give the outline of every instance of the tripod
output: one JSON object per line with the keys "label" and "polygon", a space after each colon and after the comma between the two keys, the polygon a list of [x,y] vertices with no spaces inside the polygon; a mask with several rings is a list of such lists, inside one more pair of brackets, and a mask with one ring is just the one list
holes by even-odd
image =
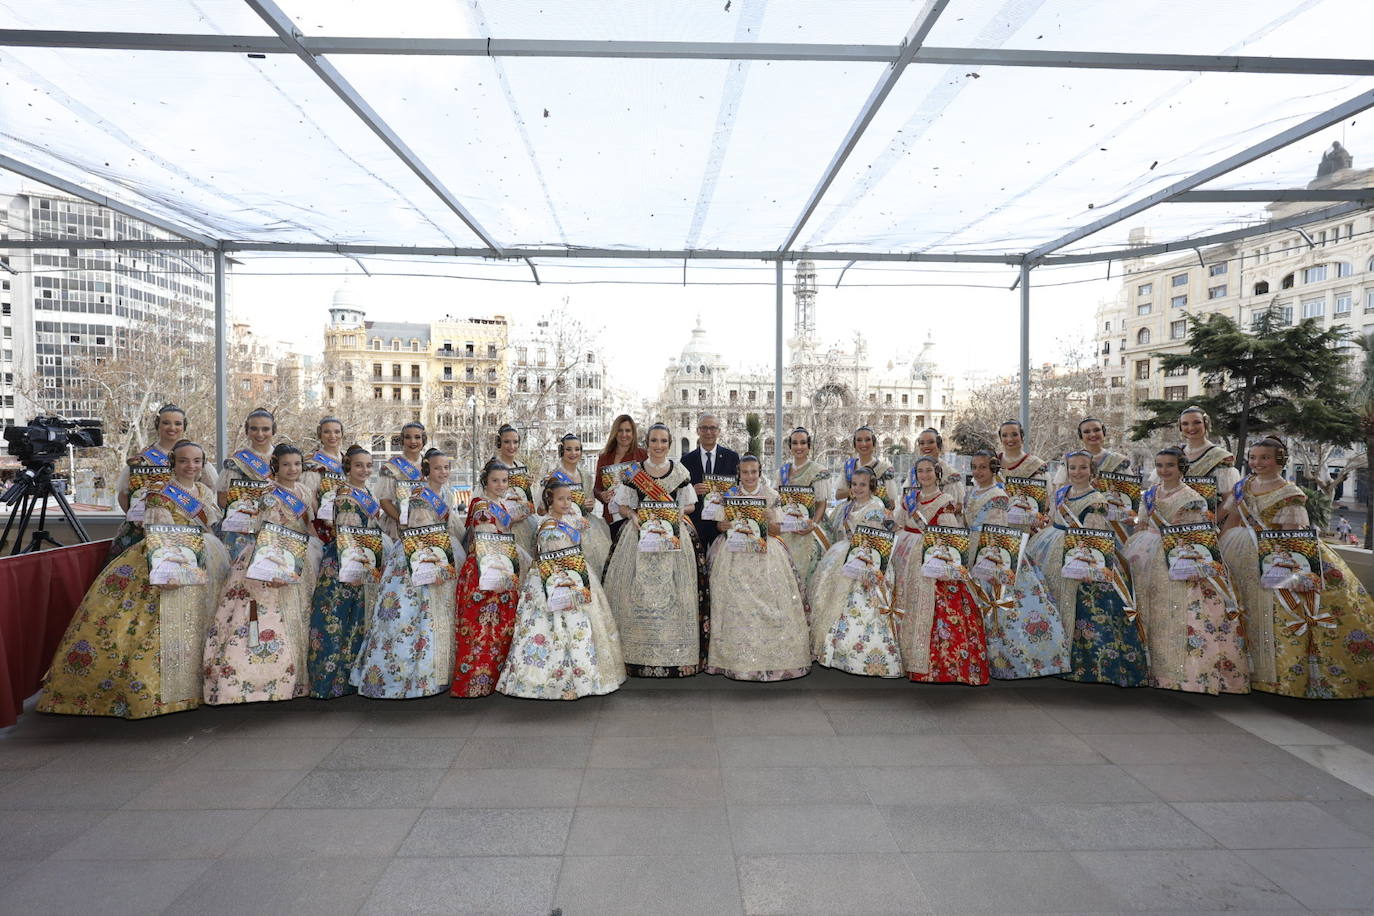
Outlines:
{"label": "tripod", "polygon": [[30,543],[22,552],[27,553],[43,550],[45,544],[55,547],[63,546],[46,531],[47,499],[53,499],[80,543],[89,543],[90,537],[63,494],[53,484],[54,466],[52,462],[26,462],[24,472],[0,497],[0,502],[11,507],[10,515],[0,540],[0,552],[5,548],[18,516],[18,523],[12,555],[19,555],[36,506],[38,510],[37,528],[32,532]]}

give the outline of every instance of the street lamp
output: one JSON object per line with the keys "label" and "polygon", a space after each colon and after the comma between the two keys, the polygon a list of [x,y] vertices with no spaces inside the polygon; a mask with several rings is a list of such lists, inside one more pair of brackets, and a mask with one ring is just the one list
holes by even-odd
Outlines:
{"label": "street lamp", "polygon": [[477,413],[477,400],[475,395],[469,395],[467,403],[471,417],[471,448],[470,469],[471,475],[470,482],[474,495],[476,495],[478,476],[477,459],[478,451]]}

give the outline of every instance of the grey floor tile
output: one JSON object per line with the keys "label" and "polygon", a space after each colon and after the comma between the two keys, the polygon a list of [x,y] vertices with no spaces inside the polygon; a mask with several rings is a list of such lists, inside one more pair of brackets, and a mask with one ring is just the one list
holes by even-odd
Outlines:
{"label": "grey floor tile", "polygon": [[757,767],[820,767],[841,766],[847,763],[840,739],[832,735],[823,736],[723,736],[716,739],[721,766],[734,768]]}
{"label": "grey floor tile", "polygon": [[460,738],[470,736],[487,715],[493,715],[477,704],[470,705],[456,700],[445,708],[413,712],[380,710],[363,716],[357,729],[351,735],[355,738]]}
{"label": "grey floor tile", "polygon": [[1115,895],[1118,908],[1136,911],[1182,911],[1190,913],[1213,910],[1274,910],[1301,909],[1294,899],[1231,852],[1222,850],[1196,850],[1174,851],[1135,850],[1117,851],[1074,852],[1073,856],[1096,880]]}
{"label": "grey floor tile", "polygon": [[320,769],[333,770],[368,769],[446,769],[453,764],[464,741],[462,738],[413,738],[394,737],[390,738],[344,738],[318,765]]}
{"label": "grey floor tile", "polygon": [[88,859],[129,860],[214,858],[222,854],[265,815],[261,810],[241,811],[116,811],[53,853],[56,860]]}
{"label": "grey floor tile", "polygon": [[1092,734],[1084,736],[1084,741],[1115,765],[1217,764],[1235,761],[1206,736],[1194,734]]}
{"label": "grey floor tile", "polygon": [[1265,774],[1265,766],[1228,763],[1218,764],[1144,765],[1121,767],[1129,775],[1166,801],[1253,801],[1292,800],[1297,796]]}
{"label": "grey floor tile", "polygon": [[275,859],[224,859],[213,863],[167,910],[165,916],[203,916],[209,912],[220,916],[259,916],[270,913],[289,913],[293,916],[331,916],[355,912],[366,900],[390,859],[374,856],[297,858],[285,856]]}
{"label": "grey floor tile", "polygon": [[1374,837],[1374,799],[1360,800],[1324,801],[1311,802],[1317,807],[1331,815],[1353,830]]}
{"label": "grey floor tile", "polygon": [[715,768],[615,768],[601,768],[585,770],[578,804],[582,806],[612,805],[617,806],[664,807],[717,806],[723,802],[721,771]]}
{"label": "grey floor tile", "polygon": [[308,770],[256,770],[224,771],[192,769],[183,767],[153,783],[122,807],[127,810],[206,809],[249,809],[274,807],[281,798],[306,776]]}
{"label": "grey floor tile", "polygon": [[109,816],[107,811],[57,810],[12,810],[0,812],[0,860],[11,858],[44,858],[72,841]]}
{"label": "grey floor tile", "polygon": [[218,739],[192,736],[188,738],[116,739],[94,742],[72,742],[69,750],[49,762],[43,769],[47,771],[68,771],[103,774],[113,771],[148,771],[165,773],[203,752],[212,752]]}
{"label": "grey floor tile", "polygon": [[879,807],[901,851],[908,852],[1058,850],[1062,845],[1027,808],[1013,805],[950,804],[946,805],[908,805]]}
{"label": "grey floor tile", "polygon": [[566,848],[567,856],[631,855],[709,855],[730,852],[731,837],[725,807],[668,808],[664,807],[581,807],[576,810]]}
{"label": "grey floor tile", "polygon": [[1238,856],[1305,906],[1315,909],[1374,911],[1374,849],[1289,849],[1239,852]]}
{"label": "grey floor tile", "polygon": [[0,857],[0,905],[5,901],[4,891],[6,887],[40,869],[43,861],[43,857]]}
{"label": "grey floor tile", "polygon": [[226,737],[217,741],[186,762],[188,768],[205,770],[306,769],[315,767],[338,746],[342,739],[333,737],[283,738]]}
{"label": "grey floor tile", "polygon": [[584,772],[576,769],[524,768],[520,769],[453,769],[445,775],[429,804],[433,807],[569,807],[576,804]]}
{"label": "grey floor tile", "polygon": [[[543,916],[553,909],[555,888],[561,859],[555,857],[480,857],[476,858],[398,858],[389,863],[360,912],[361,916],[457,916],[464,914],[489,914],[493,916]],[[569,916],[575,916],[574,911],[565,910]]]}
{"label": "grey floor tile", "polygon": [[721,771],[724,782],[726,800],[731,804],[848,804],[865,803],[869,800],[857,769],[841,767],[760,767],[756,768],[728,768]]}
{"label": "grey floor tile", "polygon": [[593,740],[588,734],[574,736],[485,738],[467,738],[452,765],[457,769],[556,768],[584,768],[587,764]]}
{"label": "grey floor tile", "polygon": [[79,742],[49,739],[0,738],[0,773],[28,771],[40,768],[72,751],[90,747],[92,742]]}
{"label": "grey floor tile", "polygon": [[1290,755],[1291,762],[1267,762],[1262,764],[1263,772],[1268,778],[1281,785],[1299,799],[1311,801],[1326,801],[1343,800],[1362,801],[1371,799],[1369,795],[1352,785],[1332,775]]}
{"label": "grey floor tile", "polygon": [[29,773],[21,778],[0,786],[0,809],[60,809],[65,808],[87,810],[119,808],[150,785],[162,778],[162,774],[154,772],[114,772],[102,774],[99,779],[92,779],[90,774],[71,771],[48,771],[40,770]]}
{"label": "grey floor tile", "polygon": [[730,805],[729,819],[734,851],[737,855],[754,854],[780,854],[897,852],[897,846],[880,812],[871,804],[857,805],[768,805]]}
{"label": "grey floor tile", "polygon": [[715,706],[712,710],[714,735],[721,736],[827,736],[836,734],[825,711],[809,697],[802,703],[765,703],[725,706]]}
{"label": "grey floor tile", "polygon": [[742,913],[734,858],[728,855],[691,856],[673,855],[669,856],[569,856],[564,859],[555,897],[556,904],[569,916],[580,914],[643,916],[648,912],[660,916]]}
{"label": "grey floor tile", "polygon": [[849,771],[860,779],[872,803],[882,806],[934,804],[1015,804],[1021,801],[1009,789],[1005,781],[989,767],[918,767],[898,766],[860,768]]}
{"label": "grey floor tile", "polygon": [[1175,803],[1174,807],[1186,817],[1213,836],[1222,846],[1232,849],[1278,849],[1356,847],[1374,844],[1374,840],[1366,834],[1352,830],[1328,813],[1308,802],[1281,801],[1277,802],[1215,802]]}
{"label": "grey floor tile", "polygon": [[1118,767],[1107,765],[1096,766],[1092,765],[1063,764],[1014,767],[989,767],[1008,787],[1014,798],[1021,803],[1079,802],[1087,803],[1106,802],[1157,801],[1156,796]]}
{"label": "grey floor tile", "polygon": [[843,736],[852,735],[906,735],[947,733],[946,722],[935,713],[924,707],[894,706],[881,708],[829,708],[826,713],[835,734]]}
{"label": "grey floor tile", "polygon": [[936,711],[939,732],[944,734],[963,735],[1030,735],[1037,736],[1068,733],[1066,726],[1043,710],[1034,707],[1022,708],[975,708]]}
{"label": "grey floor tile", "polygon": [[356,809],[352,810],[278,809],[266,813],[224,853],[231,858],[392,856],[420,815],[419,809]]}
{"label": "grey floor tile", "polygon": [[1213,848],[1217,845],[1211,836],[1197,827],[1167,804],[1158,803],[1033,805],[1031,810],[1067,850]]}
{"label": "grey floor tile", "polygon": [[1081,705],[1059,704],[1048,708],[1049,714],[1072,733],[1080,735],[1101,734],[1153,734],[1182,733],[1183,729],[1177,724],[1158,712],[1143,708],[1119,708],[1103,704],[1085,704]]}
{"label": "grey floor tile", "polygon": [[903,710],[930,710],[930,705],[919,693],[900,681],[894,679],[889,687],[886,683],[880,686],[851,689],[817,690],[812,695],[818,705],[827,711],[858,711],[896,708]]}
{"label": "grey floor tile", "polygon": [[711,711],[706,708],[658,711],[633,708],[629,709],[606,709],[595,725],[594,732],[597,737],[657,737],[714,736],[714,722]]}
{"label": "grey floor tile", "polygon": [[342,770],[317,769],[298,782],[275,807],[338,809],[361,808],[421,808],[427,805],[444,777],[445,771],[436,769]]}
{"label": "grey floor tile", "polygon": [[73,913],[98,911],[103,916],[144,916],[162,911],[216,863],[206,860],[93,861],[70,864],[47,863],[12,882],[0,894],[0,906],[5,912],[27,916],[68,916]]}
{"label": "grey floor tile", "polygon": [[892,735],[845,735],[837,739],[842,755],[842,764],[858,767],[906,766],[917,767],[934,766],[975,765],[976,761],[963,738],[950,735],[896,734]]}
{"label": "grey floor tile", "polygon": [[1103,764],[1107,760],[1080,737],[1065,733],[1053,733],[1041,735],[965,735],[960,739],[970,750],[977,763],[985,765]]}
{"label": "grey floor tile", "polygon": [[327,713],[267,712],[243,717],[227,731],[227,737],[246,738],[342,738],[355,733],[361,724],[369,718],[360,709]]}
{"label": "grey floor tile", "polygon": [[739,856],[739,882],[746,914],[761,914],[897,914],[927,913],[932,911],[926,894],[914,877],[902,856],[889,854],[819,854],[776,856]]}
{"label": "grey floor tile", "polygon": [[1086,913],[1103,911],[1106,890],[1069,853],[1049,851],[1022,851],[1018,852],[934,852],[909,855],[906,860],[935,912],[943,914],[962,913],[1012,914],[1031,913]]}
{"label": "grey floor tile", "polygon": [[655,768],[660,767],[715,768],[720,765],[716,739],[704,736],[626,737],[597,736],[593,739],[587,766],[597,768]]}
{"label": "grey floor tile", "polygon": [[577,735],[590,735],[595,728],[601,709],[582,705],[583,701],[575,704],[527,702],[519,705],[503,704],[487,711],[470,734],[477,737],[539,737]]}
{"label": "grey floor tile", "polygon": [[444,857],[457,850],[496,856],[552,856],[562,855],[573,816],[573,808],[438,808],[424,811],[400,847],[397,856]]}

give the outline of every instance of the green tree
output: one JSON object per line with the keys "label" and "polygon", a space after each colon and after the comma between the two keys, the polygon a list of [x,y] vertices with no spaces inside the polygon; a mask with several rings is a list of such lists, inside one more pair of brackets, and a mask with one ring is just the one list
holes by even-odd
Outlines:
{"label": "green tree", "polygon": [[1312,442],[1346,445],[1362,438],[1357,413],[1349,404],[1350,383],[1348,354],[1351,332],[1343,327],[1322,328],[1311,318],[1288,327],[1272,309],[1258,317],[1248,332],[1230,318],[1219,313],[1201,317],[1190,315],[1187,353],[1155,353],[1161,373],[1182,369],[1197,369],[1205,391],[1185,402],[1147,399],[1139,406],[1151,415],[1131,427],[1132,439],[1144,439],[1154,430],[1174,426],[1182,409],[1195,403],[1210,414],[1214,432],[1235,445],[1235,453],[1243,461],[1249,439],[1256,432],[1275,430]]}
{"label": "green tree", "polygon": [[761,437],[762,423],[758,413],[749,413],[746,417],[745,427],[748,435],[748,440],[746,448],[746,453],[762,458],[762,442]]}

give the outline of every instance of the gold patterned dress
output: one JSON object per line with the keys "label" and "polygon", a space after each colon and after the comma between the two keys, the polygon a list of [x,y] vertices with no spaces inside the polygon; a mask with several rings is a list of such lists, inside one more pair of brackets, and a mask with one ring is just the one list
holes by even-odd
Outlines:
{"label": "gold patterned dress", "polygon": [[880,581],[848,577],[844,572],[853,536],[859,526],[883,528],[887,522],[884,503],[876,496],[863,503],[844,502],[838,523],[841,536],[818,562],[809,587],[812,654],[818,664],[859,675],[895,678],[904,676],[905,672],[893,618],[891,586],[886,576]]}
{"label": "gold patterned dress", "polygon": [[209,585],[163,588],[150,584],[146,544],[140,540],[109,563],[82,600],[55,654],[38,707],[41,712],[122,717],[136,719],[196,708],[201,698],[201,658],[205,631],[229,567],[225,546],[208,530],[220,518],[213,489],[198,482],[196,496],[203,505],[204,516],[191,517],[179,504],[158,494],[150,494],[145,519],[147,524],[199,525],[205,528],[205,555]]}
{"label": "gold patterned dress", "polygon": [[[1255,530],[1250,523],[1230,527],[1221,535],[1220,548],[1245,613],[1247,639],[1250,652],[1251,685],[1254,690],[1297,697],[1334,699],[1374,696],[1374,601],[1338,553],[1323,541],[1319,544],[1323,584],[1321,592],[1307,594],[1281,593],[1261,586]],[[1267,493],[1254,493],[1254,478],[1248,478],[1233,489],[1230,505],[1242,500],[1244,512],[1252,524],[1269,530],[1307,527],[1306,496],[1295,484],[1286,483]]]}

